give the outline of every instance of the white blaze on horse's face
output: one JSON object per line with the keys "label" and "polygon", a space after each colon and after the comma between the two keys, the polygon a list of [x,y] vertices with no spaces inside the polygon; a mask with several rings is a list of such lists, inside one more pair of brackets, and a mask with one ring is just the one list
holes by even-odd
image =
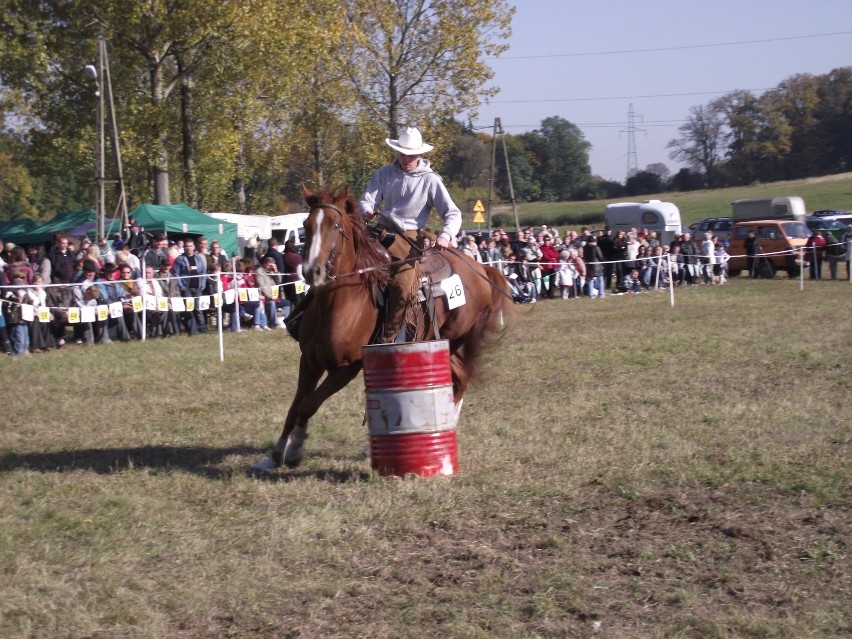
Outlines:
{"label": "white blaze on horse's face", "polygon": [[320,252],[323,244],[323,240],[321,231],[324,217],[324,210],[320,208],[315,217],[311,236],[309,244],[309,248],[305,263],[303,267],[303,275],[308,284],[312,286],[318,286],[324,283],[326,275],[324,266],[321,262]]}

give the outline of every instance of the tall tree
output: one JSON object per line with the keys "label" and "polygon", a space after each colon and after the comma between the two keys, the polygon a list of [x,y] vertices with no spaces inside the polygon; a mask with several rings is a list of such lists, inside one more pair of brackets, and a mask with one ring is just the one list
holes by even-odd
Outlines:
{"label": "tall tree", "polygon": [[349,46],[341,49],[343,66],[363,108],[384,124],[388,136],[395,139],[400,128],[407,125],[418,125],[426,129],[431,123],[449,119],[478,105],[481,99],[493,95],[495,91],[483,85],[494,76],[485,59],[498,56],[509,46],[504,42],[510,34],[510,21],[515,9],[504,0],[348,0],[345,4],[350,30]]}
{"label": "tall tree", "polygon": [[681,137],[671,140],[666,147],[672,149],[670,156],[673,160],[685,162],[689,167],[703,172],[710,185],[715,185],[719,179],[717,166],[721,158],[723,137],[723,127],[724,121],[721,113],[713,107],[698,106],[691,108],[687,122],[679,127]]}
{"label": "tall tree", "polygon": [[588,152],[591,146],[585,139],[579,127],[561,117],[553,116],[543,120],[539,129],[522,136],[528,149],[538,157],[539,162],[538,179],[542,189],[541,199],[555,201],[571,199],[591,181],[591,174],[588,157]]}

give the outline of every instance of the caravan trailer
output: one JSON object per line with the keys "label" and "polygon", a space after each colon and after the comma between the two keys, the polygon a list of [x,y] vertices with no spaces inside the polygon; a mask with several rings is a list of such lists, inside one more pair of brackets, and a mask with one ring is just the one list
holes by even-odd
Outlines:
{"label": "caravan trailer", "polygon": [[803,198],[796,196],[781,196],[770,198],[748,199],[735,200],[731,203],[733,222],[737,222],[753,220],[793,220],[804,223],[807,215]]}
{"label": "caravan trailer", "polygon": [[212,217],[225,221],[237,224],[237,239],[239,248],[240,256],[242,256],[247,242],[251,238],[257,236],[260,242],[264,242],[272,237],[271,226],[272,218],[270,216],[262,215],[227,213],[221,212],[208,213]]}
{"label": "caravan trailer", "polygon": [[309,216],[308,212],[290,214],[271,217],[271,233],[278,241],[282,247],[288,240],[293,239],[296,247],[300,252],[304,242],[304,237],[305,233],[303,224],[305,219]]}
{"label": "caravan trailer", "polygon": [[675,204],[658,200],[647,200],[641,203],[624,202],[607,205],[605,211],[605,224],[613,229],[614,235],[618,230],[630,231],[633,227],[640,230],[644,228],[656,232],[661,243],[668,244],[682,232],[681,219],[679,209]]}

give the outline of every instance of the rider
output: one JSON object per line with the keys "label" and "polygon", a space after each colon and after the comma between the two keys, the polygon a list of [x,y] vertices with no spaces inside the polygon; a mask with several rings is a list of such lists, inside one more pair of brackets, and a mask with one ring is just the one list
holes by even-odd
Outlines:
{"label": "rider", "polygon": [[[440,176],[431,169],[429,161],[421,157],[434,147],[424,143],[418,128],[409,127],[402,131],[397,140],[386,138],[386,143],[398,153],[395,161],[380,168],[373,176],[360,202],[363,216],[369,223],[377,214],[392,221],[390,231],[403,232],[410,239],[416,242],[421,231],[425,226],[433,208],[437,210],[445,225],[434,242],[439,251],[447,248],[459,231],[462,219],[460,210],[453,201]],[[390,341],[406,337],[403,328],[407,308],[418,288],[413,260],[392,265],[390,272],[393,279],[389,289],[385,340]],[[382,241],[396,262],[416,257],[415,249],[404,238],[387,234]],[[382,205],[381,211],[376,211]]]}

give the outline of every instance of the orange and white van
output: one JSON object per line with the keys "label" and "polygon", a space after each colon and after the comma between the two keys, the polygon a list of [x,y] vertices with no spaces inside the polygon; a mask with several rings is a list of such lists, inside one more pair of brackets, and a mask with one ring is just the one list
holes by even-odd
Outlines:
{"label": "orange and white van", "polygon": [[781,220],[766,219],[736,222],[732,230],[728,252],[731,257],[728,263],[729,274],[735,276],[748,268],[745,245],[748,234],[752,230],[756,232],[761,255],[755,268],[757,276],[773,278],[778,270],[786,271],[790,277],[797,277],[802,264],[802,253],[811,232],[805,223],[794,220]]}

